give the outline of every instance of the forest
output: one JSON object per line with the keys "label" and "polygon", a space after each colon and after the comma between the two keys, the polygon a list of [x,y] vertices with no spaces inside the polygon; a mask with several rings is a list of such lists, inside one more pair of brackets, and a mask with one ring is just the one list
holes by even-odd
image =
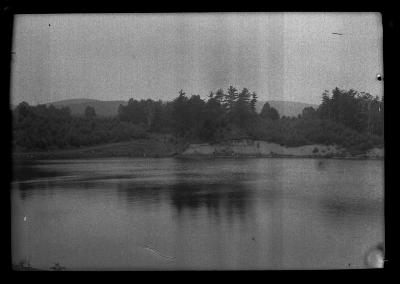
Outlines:
{"label": "forest", "polygon": [[12,112],[13,120],[13,143],[14,149],[26,151],[39,150],[66,149],[144,138],[153,133],[172,134],[176,140],[191,142],[215,142],[231,139],[257,139],[289,146],[297,146],[311,144],[339,145],[355,153],[362,152],[376,146],[383,146],[384,126],[384,101],[367,93],[335,88],[330,92],[325,90],[321,97],[321,102],[318,108],[306,107],[298,117],[281,117],[276,109],[265,103],[260,113],[256,113],[257,94],[245,88],[240,91],[231,85],[227,90],[219,89],[209,94],[206,100],[197,95],[187,95],[182,89],[174,100],[166,102],[160,100],[156,101],[151,99],[141,100],[130,99],[127,105],[120,105],[116,117],[109,118],[97,116],[94,107],[87,106],[82,116],[72,116],[69,107],[60,108],[44,105],[31,106],[25,102],[20,103]]}

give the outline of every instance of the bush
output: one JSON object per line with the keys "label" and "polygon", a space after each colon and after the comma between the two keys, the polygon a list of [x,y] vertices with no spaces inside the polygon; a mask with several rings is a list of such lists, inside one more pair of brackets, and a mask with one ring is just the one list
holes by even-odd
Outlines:
{"label": "bush", "polygon": [[357,149],[365,151],[375,146],[383,143],[379,137],[362,134],[348,128],[341,124],[327,120],[317,119],[308,119],[297,118],[293,119],[281,119],[273,122],[266,120],[260,120],[256,122],[252,128],[247,131],[252,138],[263,140],[274,143],[282,144],[286,146],[297,146],[313,144],[333,145],[334,144],[347,148]]}

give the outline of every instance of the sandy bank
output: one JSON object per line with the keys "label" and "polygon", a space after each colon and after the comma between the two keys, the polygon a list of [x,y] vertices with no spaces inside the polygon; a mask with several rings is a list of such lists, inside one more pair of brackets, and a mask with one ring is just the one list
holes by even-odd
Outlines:
{"label": "sandy bank", "polygon": [[366,156],[370,158],[383,158],[384,156],[384,149],[382,148],[373,148],[368,151],[367,150]]}
{"label": "sandy bank", "polygon": [[317,144],[294,147],[288,147],[274,143],[270,143],[265,141],[249,140],[231,140],[229,141],[217,143],[190,144],[181,154],[181,156],[244,156],[260,156],[275,157],[279,156],[300,157],[333,157],[356,158],[383,158],[384,156],[383,149],[375,148],[361,155],[355,156],[350,155],[346,149],[333,145],[321,145]]}
{"label": "sandy bank", "polygon": [[265,141],[249,140],[232,140],[218,143],[188,144],[182,141],[178,142],[169,140],[162,137],[153,137],[149,139],[140,139],[124,142],[112,143],[95,146],[74,149],[30,152],[13,152],[13,158],[18,160],[33,159],[68,159],[91,158],[122,157],[170,157],[174,156],[187,157],[199,156],[212,157],[236,157],[241,156],[250,157],[254,156],[263,157],[315,157],[361,159],[381,159],[385,156],[382,148],[374,148],[361,155],[351,155],[343,148],[332,145],[331,146],[314,144],[295,147],[287,147],[274,143],[270,143]]}

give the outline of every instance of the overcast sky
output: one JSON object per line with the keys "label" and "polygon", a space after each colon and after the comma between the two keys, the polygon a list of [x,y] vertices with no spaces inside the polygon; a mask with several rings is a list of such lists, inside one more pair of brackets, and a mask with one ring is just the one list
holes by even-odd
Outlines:
{"label": "overcast sky", "polygon": [[198,94],[205,98],[210,91],[220,88],[226,89],[231,85],[257,92],[260,100],[286,100],[320,104],[322,91],[337,87],[362,91],[381,96],[383,92],[383,83],[376,80],[376,73],[383,73],[381,15],[377,13],[269,13],[222,14],[208,13],[204,14],[174,14],[32,15],[18,15],[15,19],[11,103],[17,104],[23,101],[33,104],[76,98],[88,98],[104,100],[122,100],[147,98],[169,100],[177,96],[181,88],[189,94]]}

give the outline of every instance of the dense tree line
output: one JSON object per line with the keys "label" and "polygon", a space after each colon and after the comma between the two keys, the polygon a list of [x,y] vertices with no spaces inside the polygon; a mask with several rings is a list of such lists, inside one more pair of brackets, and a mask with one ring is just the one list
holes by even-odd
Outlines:
{"label": "dense tree line", "polygon": [[178,137],[185,137],[189,139],[198,139],[208,141],[217,138],[217,133],[222,131],[224,127],[233,126],[244,128],[257,119],[258,115],[255,109],[255,105],[257,101],[257,93],[251,93],[247,88],[243,88],[240,92],[231,85],[225,94],[223,89],[218,89],[215,93],[211,92],[205,101],[198,95],[187,96],[183,90],[180,91],[178,96],[171,102],[165,103],[160,101],[144,100],[139,101],[130,99],[126,106],[120,105],[118,115],[119,119],[123,121],[128,121],[142,126],[149,131],[161,131],[172,132]]}
{"label": "dense tree line", "polygon": [[372,135],[383,136],[383,114],[384,116],[383,97],[381,101],[377,96],[374,97],[368,93],[359,93],[351,89],[348,91],[338,89],[340,88],[335,88],[330,96],[328,91],[325,91],[322,96],[322,103],[317,111],[318,117],[340,123],[358,132]]}
{"label": "dense tree line", "polygon": [[170,102],[130,99],[127,105],[120,105],[116,118],[105,118],[97,117],[94,107],[87,107],[82,117],[72,117],[68,108],[58,109],[52,106],[30,106],[26,103],[21,103],[14,111],[14,144],[29,149],[42,149],[75,147],[127,140],[139,137],[145,137],[148,132],[172,133],[180,140],[209,142],[244,138],[259,139],[289,146],[297,146],[315,143],[334,144],[358,151],[362,151],[383,143],[383,100],[366,93],[359,93],[353,90],[345,91],[337,88],[333,90],[331,96],[327,90],[322,94],[322,102],[318,108],[306,107],[298,117],[281,117],[276,109],[265,103],[260,113],[256,113],[257,94],[244,88],[240,91],[231,85],[227,90],[219,89],[210,93],[205,100],[198,95],[187,96],[182,89],[176,98]]}
{"label": "dense tree line", "polygon": [[[322,95],[322,102],[318,108],[307,107],[303,109],[302,114],[291,118],[285,117],[279,118],[279,114],[274,111],[269,111],[269,106],[265,104],[260,115],[263,120],[256,123],[247,131],[250,137],[277,143],[289,146],[297,146],[311,144],[315,143],[329,145],[338,145],[346,148],[355,153],[362,152],[367,150],[375,146],[383,146],[384,109],[383,104],[383,98],[374,97],[367,93],[359,93],[353,90],[346,91],[335,88],[330,94],[326,90]],[[264,114],[268,111],[269,115]]]}
{"label": "dense tree line", "polygon": [[346,148],[356,153],[365,151],[375,146],[383,146],[384,122],[384,111],[383,98],[374,97],[367,93],[359,93],[353,90],[346,91],[335,87],[330,94],[326,90],[322,95],[322,102],[318,108],[307,107],[303,109],[302,114],[295,118],[282,118],[275,121],[266,121],[251,129],[253,136],[259,139],[267,140],[291,146],[296,146],[317,143],[329,145],[338,145]]}
{"label": "dense tree line", "polygon": [[104,143],[128,140],[134,138],[145,137],[145,131],[139,127],[131,123],[123,122],[116,118],[97,118],[93,108],[87,107],[85,111],[85,116],[79,117],[71,116],[69,107],[58,109],[51,105],[49,106],[43,105],[29,106],[25,101],[17,106],[13,113],[13,141],[14,145],[25,149],[36,150],[61,149],[84,146],[94,145]]}

